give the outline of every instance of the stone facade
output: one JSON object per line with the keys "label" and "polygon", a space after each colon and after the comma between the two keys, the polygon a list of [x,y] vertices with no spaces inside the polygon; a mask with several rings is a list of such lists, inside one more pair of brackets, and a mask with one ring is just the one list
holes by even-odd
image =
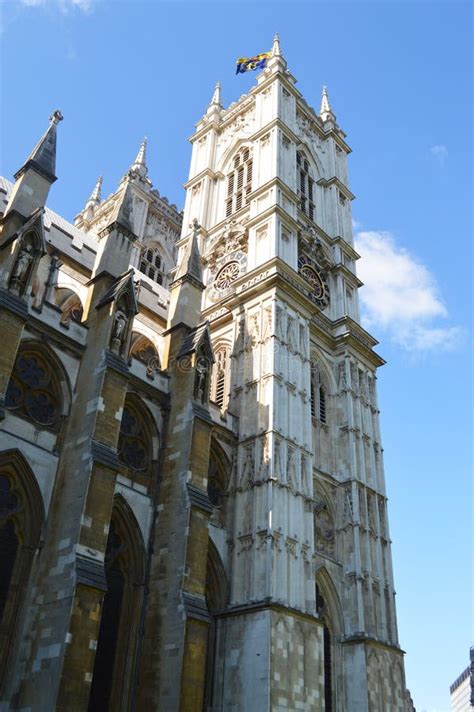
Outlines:
{"label": "stone facade", "polygon": [[185,206],[182,214],[154,189],[148,176],[145,141],[114,194],[102,201],[100,178],[73,226],[45,206],[54,175],[59,111],[12,184],[1,181],[0,296],[3,343],[0,355],[0,538],[4,561],[0,585],[2,710],[111,710],[401,712],[411,709],[398,637],[375,370],[384,363],[373,339],[360,325],[350,203],[347,170],[348,145],[324,90],[319,114],[310,108],[297,89],[275,38],[271,58],[249,93],[224,110],[218,86],[194,134]]}

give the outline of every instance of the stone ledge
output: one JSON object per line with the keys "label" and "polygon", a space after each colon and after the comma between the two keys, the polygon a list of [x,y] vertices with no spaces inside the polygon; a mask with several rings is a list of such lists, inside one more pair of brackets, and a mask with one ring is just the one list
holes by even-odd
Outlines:
{"label": "stone ledge", "polygon": [[91,439],[91,451],[92,459],[97,463],[115,470],[119,469],[119,464],[117,450],[95,440]]}
{"label": "stone ledge", "polygon": [[6,289],[2,288],[0,290],[0,307],[2,307],[6,310],[26,320],[28,317],[28,308],[26,303],[23,299]]}
{"label": "stone ledge", "polygon": [[107,586],[105,572],[104,563],[91,558],[86,557],[82,555],[76,554],[76,561],[75,565],[76,571],[76,582],[103,591],[107,591]]}
{"label": "stone ledge", "polygon": [[207,492],[189,483],[188,482],[187,487],[188,496],[191,506],[194,506],[198,508],[207,512],[212,513],[213,509],[213,506],[209,499]]}
{"label": "stone ledge", "polygon": [[185,591],[182,591],[182,595],[185,613],[187,618],[190,618],[209,623],[210,619],[206,602],[204,597],[189,593]]}

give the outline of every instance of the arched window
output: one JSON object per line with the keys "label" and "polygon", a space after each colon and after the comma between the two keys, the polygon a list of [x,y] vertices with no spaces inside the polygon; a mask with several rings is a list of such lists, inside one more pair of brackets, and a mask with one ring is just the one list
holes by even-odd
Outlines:
{"label": "arched window", "polygon": [[207,493],[210,501],[213,507],[210,522],[218,527],[223,528],[226,526],[227,513],[227,495],[231,473],[231,464],[223,449],[216,439],[212,437],[210,450],[207,483]]}
{"label": "arched window", "polygon": [[28,587],[28,582],[35,553],[40,543],[44,517],[42,496],[35,478],[28,464],[18,450],[9,450],[0,454],[0,690],[6,674],[10,654],[17,630],[21,607]]}
{"label": "arched window", "polygon": [[311,368],[310,396],[311,398],[311,414],[312,418],[319,420],[320,423],[327,424],[327,410],[326,389],[322,381],[320,371],[316,363],[312,363]]}
{"label": "arched window", "polygon": [[130,477],[141,476],[147,479],[151,473],[153,454],[153,432],[145,406],[138,398],[128,397],[125,402],[121,422],[118,445],[118,457],[125,474]]}
{"label": "arched window", "polygon": [[230,368],[230,349],[228,345],[218,347],[215,351],[215,361],[213,369],[213,374],[211,394],[211,398],[222,411],[227,405],[229,392]]}
{"label": "arched window", "polygon": [[311,175],[310,165],[305,155],[301,152],[297,152],[297,176],[298,186],[297,191],[300,198],[300,209],[312,220],[314,220],[315,210],[315,197],[314,180]]}
{"label": "arched window", "polygon": [[114,504],[107,543],[105,559],[107,590],[102,605],[101,618],[89,701],[88,712],[111,712],[130,709],[140,623],[140,616],[143,594],[145,552],[141,534],[134,516],[123,498],[118,495]]}
{"label": "arched window", "polygon": [[316,585],[316,604],[317,612],[323,622],[323,643],[324,665],[324,699],[325,703],[324,708],[325,712],[333,712],[333,667],[332,644],[332,635],[328,619],[328,613],[325,600],[318,585]]}
{"label": "arched window", "polygon": [[60,372],[51,357],[42,347],[34,344],[27,344],[19,350],[8,385],[5,400],[5,407],[13,412],[34,422],[36,426],[42,428],[57,432],[60,428],[63,409],[63,391],[60,380]]}
{"label": "arched window", "polygon": [[55,303],[61,310],[61,324],[68,326],[71,320],[77,323],[81,323],[83,312],[83,307],[79,296],[72,290],[65,288],[57,288],[55,294]]}
{"label": "arched window", "polygon": [[147,374],[151,376],[156,371],[161,370],[161,365],[159,355],[153,343],[146,336],[134,331],[131,340],[130,356],[134,357],[145,365],[147,369]]}
{"label": "arched window", "polygon": [[164,268],[162,255],[158,249],[149,247],[145,247],[142,251],[140,265],[140,271],[147,275],[157,283],[162,285],[164,274]]}
{"label": "arched window", "polygon": [[206,583],[205,594],[210,620],[207,645],[206,674],[203,710],[214,710],[214,692],[218,655],[218,633],[219,619],[215,616],[226,607],[228,594],[227,579],[222,561],[213,543],[209,541],[206,575]]}
{"label": "arched window", "polygon": [[226,217],[228,217],[239,210],[248,203],[249,196],[252,189],[252,183],[253,163],[251,153],[249,147],[243,147],[236,155],[233,160],[232,168],[227,178]]}

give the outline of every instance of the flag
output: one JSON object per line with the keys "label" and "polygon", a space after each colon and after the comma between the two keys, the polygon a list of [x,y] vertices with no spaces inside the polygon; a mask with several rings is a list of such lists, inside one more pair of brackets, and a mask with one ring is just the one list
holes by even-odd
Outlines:
{"label": "flag", "polygon": [[267,61],[271,56],[271,52],[265,52],[249,58],[244,57],[237,59],[236,64],[236,74],[242,73],[258,69],[263,69],[266,65]]}

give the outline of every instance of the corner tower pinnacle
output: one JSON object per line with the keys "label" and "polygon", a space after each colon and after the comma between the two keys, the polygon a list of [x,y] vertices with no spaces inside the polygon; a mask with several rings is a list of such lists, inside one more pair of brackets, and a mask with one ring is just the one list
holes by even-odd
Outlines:
{"label": "corner tower pinnacle", "polygon": [[142,178],[146,178],[148,171],[146,161],[147,137],[144,137],[136,157],[130,168],[130,171],[136,173]]}
{"label": "corner tower pinnacle", "polygon": [[19,170],[14,175],[16,181],[4,215],[4,224],[7,215],[15,213],[26,219],[37,209],[45,205],[52,183],[56,181],[56,151],[57,125],[64,118],[59,110],[55,110],[50,118],[50,125]]}
{"label": "corner tower pinnacle", "polygon": [[320,111],[320,116],[323,121],[330,119],[335,122],[336,118],[330,104],[327,90],[327,86],[323,86],[322,93]]}
{"label": "corner tower pinnacle", "polygon": [[29,168],[33,168],[49,180],[50,184],[56,180],[55,172],[56,164],[56,129],[59,122],[63,120],[62,112],[58,109],[53,112],[50,118],[50,125],[30,154],[23,166],[16,172],[14,177],[17,179]]}

